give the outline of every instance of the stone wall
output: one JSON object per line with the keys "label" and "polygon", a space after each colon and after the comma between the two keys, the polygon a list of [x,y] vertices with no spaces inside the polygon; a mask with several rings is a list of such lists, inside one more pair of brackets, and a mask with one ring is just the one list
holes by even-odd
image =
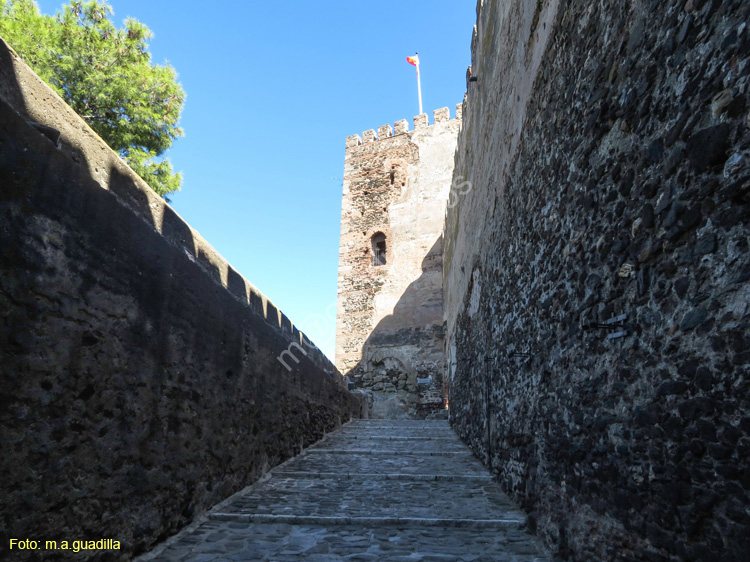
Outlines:
{"label": "stone wall", "polygon": [[629,2],[484,0],[478,5],[478,21],[472,42],[472,69],[456,161],[455,177],[470,182],[470,189],[448,213],[445,231],[444,281],[452,425],[530,513],[529,523],[563,559],[583,561],[746,560],[750,544],[750,335],[750,256],[748,252],[750,206],[750,138],[748,116],[750,33],[750,4],[731,0],[634,0]]}
{"label": "stone wall", "polygon": [[[441,239],[446,203],[450,189],[456,140],[460,119],[451,119],[447,107],[434,112],[434,124],[429,127],[427,114],[414,117],[415,129],[410,131],[406,120],[395,123],[395,133],[389,125],[354,136],[347,138],[343,191],[339,274],[336,364],[358,387],[372,392],[373,403],[372,416],[421,417],[444,407],[443,376],[442,246]],[[385,264],[374,265],[373,236],[385,235]]]}
{"label": "stone wall", "polygon": [[[0,508],[2,537],[39,540],[118,540],[121,551],[75,554],[80,559],[127,560],[179,529],[201,513],[359,413],[360,404],[343,387],[343,378],[318,350],[292,347],[299,364],[287,357],[288,371],[277,357],[303,338],[289,320],[158,197],[0,40],[0,426],[2,430],[2,460],[0,464]],[[8,552],[5,541],[3,559],[69,560],[71,552]]]}

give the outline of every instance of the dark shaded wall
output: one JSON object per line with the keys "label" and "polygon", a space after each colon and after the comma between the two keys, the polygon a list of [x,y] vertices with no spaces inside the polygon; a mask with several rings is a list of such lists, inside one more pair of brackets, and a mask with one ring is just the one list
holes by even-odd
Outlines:
{"label": "dark shaded wall", "polygon": [[[0,434],[0,506],[4,559],[70,559],[72,552],[9,552],[7,539],[64,540],[120,540],[122,551],[74,554],[82,559],[127,560],[171,534],[198,515],[360,412],[360,403],[344,388],[341,376],[320,352],[307,347],[291,348],[299,363],[286,356],[289,371],[276,358],[302,335],[263,295],[248,283],[137,178],[99,139],[0,42],[3,84],[0,94]],[[31,116],[38,122],[46,115],[63,134],[60,147],[27,122]]]}
{"label": "dark shaded wall", "polygon": [[585,561],[747,561],[750,544],[750,314],[750,227],[750,138],[748,116],[749,3],[719,0],[603,2],[569,0],[532,2],[485,0],[478,9],[478,23],[472,43],[472,70],[456,162],[456,177],[471,182],[471,189],[448,214],[443,245],[451,424],[530,513],[530,523],[563,559]]}

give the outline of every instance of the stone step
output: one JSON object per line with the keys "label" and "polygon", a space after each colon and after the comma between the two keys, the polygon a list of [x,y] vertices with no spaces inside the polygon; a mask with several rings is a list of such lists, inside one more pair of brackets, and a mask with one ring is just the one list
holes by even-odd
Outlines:
{"label": "stone step", "polygon": [[449,435],[453,433],[449,425],[437,425],[433,424],[427,425],[407,425],[403,424],[398,426],[381,426],[357,425],[353,423],[348,423],[339,430],[343,433],[379,433],[384,435],[405,433],[413,435],[426,434],[442,434]]}
{"label": "stone step", "polygon": [[492,478],[488,475],[466,474],[419,474],[397,473],[349,473],[341,472],[337,473],[331,472],[310,472],[276,471],[273,475],[283,478],[307,478],[332,479],[386,480],[425,481],[465,481],[492,482]]}
{"label": "stone step", "polygon": [[340,431],[343,433],[376,432],[386,435],[394,433],[405,433],[417,435],[421,433],[428,434],[451,434],[452,431],[448,425],[433,425],[425,426],[411,425],[389,426],[380,426],[358,425],[350,423],[342,427]]}
{"label": "stone step", "polygon": [[232,512],[219,512],[210,514],[209,518],[213,520],[255,523],[282,523],[296,525],[351,525],[366,526],[370,528],[387,526],[406,527],[453,527],[484,529],[493,529],[522,526],[525,519],[457,519],[402,517],[385,517],[313,516],[278,515],[266,514],[247,514]]}
{"label": "stone step", "polygon": [[413,451],[393,449],[376,450],[374,449],[338,449],[319,447],[317,448],[310,448],[305,451],[306,454],[317,454],[321,453],[332,454],[359,455],[381,455],[392,456],[396,455],[427,456],[455,456],[460,457],[468,455],[465,451],[458,450],[452,451]]}
{"label": "stone step", "polygon": [[321,449],[312,454],[309,448],[304,454],[288,461],[277,470],[300,472],[317,472],[379,474],[415,474],[424,475],[447,474],[451,473],[489,476],[484,466],[471,455],[434,456],[422,455],[405,455],[398,453],[373,455],[331,454],[328,450]]}
{"label": "stone step", "polygon": [[378,425],[372,424],[354,422],[350,422],[341,428],[345,431],[381,431],[386,433],[391,432],[409,432],[413,433],[424,432],[451,432],[450,425],[446,422],[413,423],[391,424],[382,424]]}
{"label": "stone step", "polygon": [[374,432],[366,433],[360,433],[352,432],[350,433],[345,433],[329,434],[328,439],[335,439],[338,441],[368,441],[368,440],[380,442],[395,441],[403,441],[414,442],[418,441],[441,442],[447,442],[461,444],[457,437],[450,435],[436,434],[433,436],[399,436],[383,435]]}
{"label": "stone step", "polygon": [[352,425],[412,425],[449,425],[448,419],[424,419],[420,420],[414,419],[389,419],[369,418],[367,419],[353,419],[348,422]]}
{"label": "stone step", "polygon": [[404,429],[391,431],[363,429],[359,430],[355,428],[348,428],[328,434],[330,436],[335,435],[344,438],[360,438],[383,439],[441,439],[458,440],[457,436],[450,430],[428,430],[412,431]]}
{"label": "stone step", "polygon": [[426,454],[437,453],[456,453],[467,454],[465,446],[457,442],[443,440],[435,441],[387,440],[359,439],[330,439],[309,449],[310,452],[337,450],[346,450],[357,451],[361,450],[389,452],[399,454],[408,453],[413,454],[422,453]]}
{"label": "stone step", "polygon": [[[397,441],[434,441],[461,442],[454,436],[441,432],[426,432],[412,433],[402,432],[385,434],[378,432],[372,432],[366,431],[360,432],[348,431],[336,434],[339,439],[353,439],[362,440],[367,439],[371,440],[384,441],[390,440]],[[328,434],[330,436],[335,434]]]}
{"label": "stone step", "polygon": [[278,562],[548,562],[548,558],[542,556],[534,539],[525,531],[510,525],[486,529],[452,527],[448,533],[441,526],[418,526],[410,527],[347,525],[318,525],[209,520],[177,541],[148,556],[148,562],[214,562],[218,560],[253,562],[269,561]]}
{"label": "stone step", "polygon": [[318,479],[314,476],[286,478],[275,473],[272,477],[247,489],[225,505],[222,511],[239,514],[320,517],[384,518],[472,520],[479,519],[524,521],[525,517],[493,481],[469,480],[465,481],[417,480]]}

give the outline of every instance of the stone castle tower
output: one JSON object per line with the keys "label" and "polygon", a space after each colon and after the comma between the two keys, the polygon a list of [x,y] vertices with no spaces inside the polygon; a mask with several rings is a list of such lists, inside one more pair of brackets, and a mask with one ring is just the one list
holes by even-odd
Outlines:
{"label": "stone castle tower", "polygon": [[373,415],[380,417],[420,417],[445,407],[444,368],[444,341],[442,291],[442,234],[446,207],[451,187],[454,157],[461,120],[461,104],[452,120],[448,108],[435,110],[433,125],[429,125],[427,113],[414,117],[414,130],[410,132],[407,120],[396,121],[394,129],[388,125],[347,138],[343,189],[338,290],[338,311],[336,345],[336,366],[359,388],[371,391],[373,396]]}

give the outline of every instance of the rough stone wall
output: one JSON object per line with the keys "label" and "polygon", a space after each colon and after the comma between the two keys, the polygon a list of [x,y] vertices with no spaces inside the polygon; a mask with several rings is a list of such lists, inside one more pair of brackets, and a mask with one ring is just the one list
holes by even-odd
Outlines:
{"label": "rough stone wall", "polygon": [[[0,426],[1,430],[0,499],[3,560],[69,560],[72,552],[8,551],[8,538],[43,540],[120,540],[122,551],[79,552],[76,559],[127,560],[177,530],[196,516],[359,412],[359,403],[343,387],[343,379],[319,351],[293,349],[299,364],[288,358],[289,372],[276,358],[302,337],[283,314],[230,266],[135,175],[99,138],[0,41],[0,332]],[[48,125],[62,133],[59,148],[55,131],[32,126],[29,120]]]}
{"label": "rough stone wall", "polygon": [[623,2],[486,0],[480,3],[472,47],[472,69],[478,81],[469,84],[454,174],[472,187],[448,213],[445,231],[444,279],[452,425],[530,513],[529,522],[563,559],[593,561],[747,560],[750,543],[750,335],[750,274],[749,237],[750,139],[748,115],[750,35],[750,3],[726,0],[635,0]]}
{"label": "rough stone wall", "polygon": [[[454,155],[460,118],[450,119],[449,109],[445,108],[434,112],[435,123],[429,127],[426,113],[414,118],[415,129],[409,132],[406,120],[395,123],[395,135],[389,125],[365,132],[361,138],[357,135],[347,138],[342,206],[336,357],[337,367],[359,387],[374,392],[373,416],[422,416],[444,407],[443,378],[442,243],[441,238],[446,204],[451,183]],[[386,265],[373,266],[372,237],[379,233],[386,235]]]}

